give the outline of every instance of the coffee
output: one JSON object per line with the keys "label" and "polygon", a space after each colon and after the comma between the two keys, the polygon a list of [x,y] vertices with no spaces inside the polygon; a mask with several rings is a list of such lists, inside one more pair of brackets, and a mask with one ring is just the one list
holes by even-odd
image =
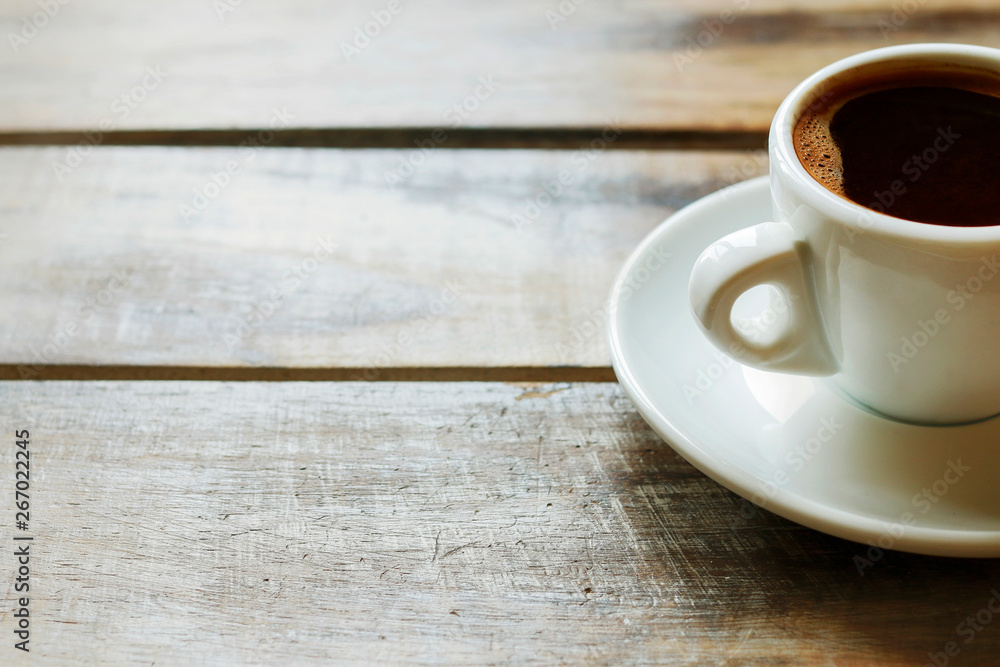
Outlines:
{"label": "coffee", "polygon": [[917,222],[953,226],[981,226],[1000,225],[1000,80],[990,74],[960,70],[952,71],[915,71],[854,79],[850,84],[831,89],[801,115],[793,132],[796,155],[809,173],[829,190],[877,212]]}

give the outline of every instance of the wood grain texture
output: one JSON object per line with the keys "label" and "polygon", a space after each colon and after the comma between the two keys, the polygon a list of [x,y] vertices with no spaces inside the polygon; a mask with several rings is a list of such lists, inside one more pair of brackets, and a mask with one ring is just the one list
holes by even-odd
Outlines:
{"label": "wood grain texture", "polygon": [[[522,386],[475,383],[42,383],[0,382],[3,406],[0,463],[4,480],[13,479],[14,429],[30,429],[32,453],[32,664],[424,664],[445,662],[467,664],[920,664],[956,637],[956,626],[985,607],[1000,577],[1000,561],[941,559],[888,552],[861,578],[851,560],[868,549],[797,526],[746,504],[687,465],[647,428],[616,384]],[[1000,648],[1000,633],[987,623],[970,643],[961,643],[961,664],[988,664]],[[0,609],[0,629],[9,637],[12,611]],[[12,482],[0,484],[2,504],[11,507]],[[10,546],[12,527],[4,521],[0,540]],[[5,573],[13,568],[10,554],[0,558]]]}
{"label": "wood grain texture", "polygon": [[[5,268],[0,274],[0,368],[6,378],[313,379],[611,379],[604,329],[605,304],[615,273],[638,242],[675,209],[727,184],[767,171],[761,152],[435,151],[409,178],[389,188],[385,176],[415,154],[406,151],[267,149],[249,155],[236,148],[100,148],[60,180],[52,164],[69,162],[70,147],[0,149],[0,260]],[[596,375],[532,375],[531,368],[594,368]],[[232,162],[241,168],[224,189],[212,181]],[[211,375],[213,369],[270,369],[257,376]],[[181,210],[207,189],[206,207],[187,217]],[[495,368],[522,368],[524,375],[489,374]],[[117,367],[88,377],[86,366]],[[467,375],[446,374],[464,367]]]}
{"label": "wood grain texture", "polygon": [[[275,108],[287,109],[296,128],[449,127],[455,121],[465,128],[599,128],[615,118],[627,128],[690,130],[765,130],[779,102],[797,82],[826,63],[863,50],[907,42],[946,41],[1000,46],[1000,20],[994,0],[930,0],[898,4],[920,8],[894,15],[894,3],[855,0],[673,0],[669,2],[590,0],[547,1],[505,0],[485,4],[443,0],[399,1],[400,11],[355,55],[345,56],[341,44],[351,44],[380,11],[388,14],[389,0],[331,3],[300,0],[245,2],[238,0],[158,0],[140,3],[111,0],[66,3],[29,39],[11,41],[40,10],[36,0],[7,0],[0,9],[0,130],[51,131],[97,128],[105,118],[115,130],[264,128]],[[166,77],[137,104],[116,108],[115,101],[142,83],[147,67],[161,68]],[[473,111],[458,117],[447,115],[492,76],[497,89],[468,104]]]}

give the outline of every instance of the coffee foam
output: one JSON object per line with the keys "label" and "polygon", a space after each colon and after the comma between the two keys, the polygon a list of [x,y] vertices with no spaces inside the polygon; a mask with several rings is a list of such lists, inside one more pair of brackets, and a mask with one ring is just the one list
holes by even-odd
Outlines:
{"label": "coffee foam", "polygon": [[830,123],[835,113],[843,104],[838,104],[835,108],[829,107],[818,113],[805,113],[799,120],[794,128],[793,139],[796,152],[800,161],[810,175],[831,191],[841,196],[845,196],[843,184],[843,169],[841,153],[830,133]]}

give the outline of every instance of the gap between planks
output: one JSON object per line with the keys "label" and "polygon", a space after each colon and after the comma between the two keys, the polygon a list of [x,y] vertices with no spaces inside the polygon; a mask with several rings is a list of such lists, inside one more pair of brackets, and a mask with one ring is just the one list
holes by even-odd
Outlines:
{"label": "gap between planks", "polygon": [[[403,149],[430,145],[436,148],[475,149],[578,149],[600,139],[603,143],[600,147],[621,150],[745,150],[766,149],[767,132],[736,130],[717,131],[695,130],[661,130],[595,127],[565,128],[419,128],[291,128],[274,132],[267,128],[232,130],[211,129],[195,130],[147,130],[102,132],[88,131],[0,132],[0,146],[70,145],[83,142],[95,145],[118,146],[239,146],[251,140],[270,147],[361,148]],[[270,134],[270,140],[255,139]]]}
{"label": "gap between planks", "polygon": [[402,367],[378,369],[362,368],[215,367],[112,365],[54,365],[0,364],[0,380],[70,381],[214,381],[237,382],[343,382],[351,381],[392,382],[447,382],[582,383],[617,382],[613,369],[606,367]]}

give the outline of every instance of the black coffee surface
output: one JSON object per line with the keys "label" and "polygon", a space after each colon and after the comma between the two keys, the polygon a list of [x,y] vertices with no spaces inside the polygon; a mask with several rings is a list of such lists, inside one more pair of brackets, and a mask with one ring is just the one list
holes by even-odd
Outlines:
{"label": "black coffee surface", "polygon": [[847,101],[830,119],[830,133],[840,153],[844,196],[862,205],[893,216],[926,223],[955,226],[983,226],[1000,224],[1000,98],[978,92],[948,87],[906,87],[871,92]]}

